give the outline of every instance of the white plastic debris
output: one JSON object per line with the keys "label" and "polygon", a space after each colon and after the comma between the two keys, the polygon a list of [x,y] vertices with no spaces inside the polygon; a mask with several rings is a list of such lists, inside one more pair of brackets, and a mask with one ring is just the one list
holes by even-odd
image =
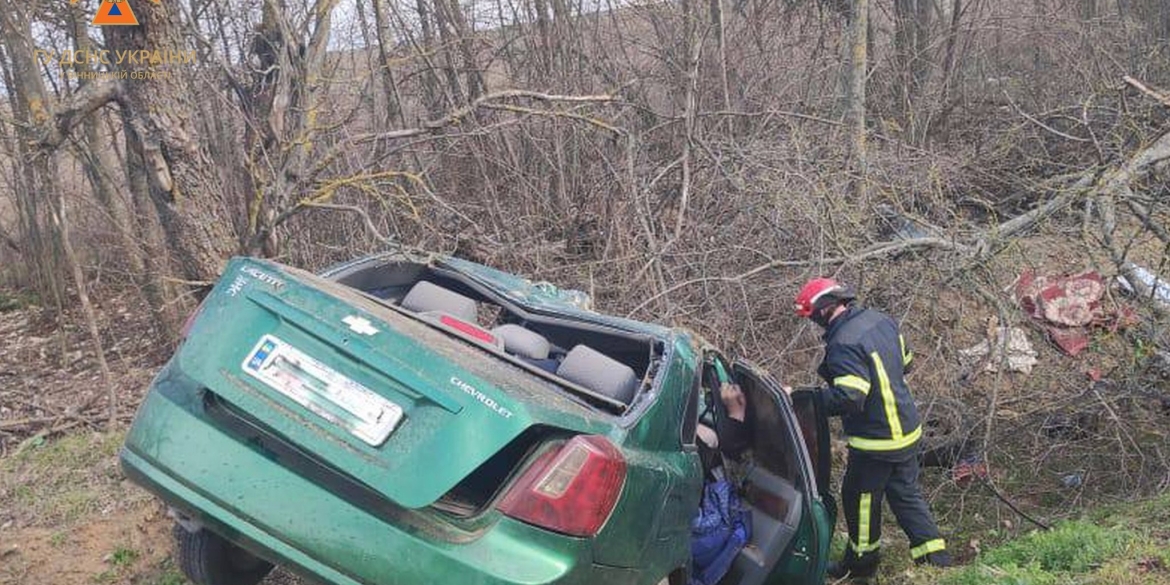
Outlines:
{"label": "white plastic debris", "polygon": [[[1170,283],[1158,277],[1150,271],[1133,263],[1126,263],[1123,268],[1122,274],[1117,277],[1118,282],[1124,290],[1132,294],[1151,298],[1170,309]],[[1131,278],[1137,282],[1131,282]]]}
{"label": "white plastic debris", "polygon": [[1038,363],[1036,351],[1032,347],[1024,331],[1016,327],[998,327],[993,330],[994,339],[986,339],[974,346],[959,351],[960,363],[966,368],[970,369],[981,365],[981,371],[998,372],[1001,366],[1005,366],[1007,370],[1027,374],[1031,372],[1033,366]]}

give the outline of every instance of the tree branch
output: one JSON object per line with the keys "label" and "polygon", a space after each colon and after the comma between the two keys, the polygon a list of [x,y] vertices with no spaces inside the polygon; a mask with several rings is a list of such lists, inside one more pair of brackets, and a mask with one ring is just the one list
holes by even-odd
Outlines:
{"label": "tree branch", "polygon": [[1071,135],[1056,129],[1046,124],[1042,121],[1028,114],[1013,101],[1005,89],[1003,92],[1009,104],[1023,117],[1028,121],[1038,126],[1043,129],[1063,138],[1077,142],[1082,142],[1087,143],[1092,142],[1092,140]]}
{"label": "tree branch", "polygon": [[711,282],[740,282],[769,270],[780,268],[851,263],[911,250],[933,248],[951,251],[969,253],[972,248],[954,241],[937,237],[924,237],[890,242],[882,242],[867,247],[852,254],[827,258],[804,260],[775,260],[755,267],[736,275],[701,277],[685,281],[672,286],[646,299],[627,313],[627,318],[631,317],[640,310],[652,302],[677,290],[697,284]]}
{"label": "tree branch", "polygon": [[422,122],[420,126],[377,133],[359,134],[339,144],[323,155],[313,171],[306,175],[306,181],[311,181],[339,156],[350,148],[363,144],[410,138],[432,133],[460,122],[478,109],[504,109],[519,113],[538,115],[561,116],[579,120],[618,134],[625,133],[621,129],[599,120],[567,112],[548,112],[511,105],[492,103],[501,100],[525,99],[543,102],[580,103],[609,103],[617,100],[614,96],[604,94],[592,95],[567,95],[551,94],[526,90],[513,89],[489,93],[477,98],[467,105],[453,110],[439,118]]}
{"label": "tree branch", "polygon": [[384,235],[379,231],[366,211],[360,207],[352,205],[348,205],[313,202],[308,202],[303,204],[304,207],[332,210],[343,211],[357,214],[361,217],[368,231],[378,240],[384,244],[398,247],[402,245],[393,239]]}
{"label": "tree branch", "polygon": [[87,83],[55,108],[52,121],[43,130],[39,145],[44,150],[56,149],[68,136],[72,129],[93,112],[116,98],[121,90],[121,81],[106,79]]}
{"label": "tree branch", "polygon": [[1169,94],[1152,89],[1140,81],[1126,74],[1123,78],[1126,83],[1148,96],[1159,102],[1166,107],[1170,107],[1170,94]]}

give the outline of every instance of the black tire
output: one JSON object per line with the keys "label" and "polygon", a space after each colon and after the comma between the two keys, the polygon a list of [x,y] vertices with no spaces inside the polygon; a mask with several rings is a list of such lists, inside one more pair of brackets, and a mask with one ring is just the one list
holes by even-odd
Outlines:
{"label": "black tire", "polygon": [[937,397],[918,402],[918,410],[922,420],[922,466],[952,468],[964,455],[974,448],[970,441],[973,427],[971,410],[964,402],[950,398]]}
{"label": "black tire", "polygon": [[176,524],[173,529],[177,547],[178,564],[185,576],[195,585],[256,585],[273,569],[273,564],[257,557],[208,530],[202,529],[196,532],[190,532]]}
{"label": "black tire", "polygon": [[683,568],[680,568],[673,571],[668,575],[662,578],[658,581],[657,585],[685,585],[689,579],[687,570]]}

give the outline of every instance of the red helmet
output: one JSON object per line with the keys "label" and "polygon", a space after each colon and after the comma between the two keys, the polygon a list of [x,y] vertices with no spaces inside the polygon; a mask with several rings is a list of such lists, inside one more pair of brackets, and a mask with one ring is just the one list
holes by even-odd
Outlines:
{"label": "red helmet", "polygon": [[831,278],[819,277],[807,282],[800,290],[795,299],[795,311],[797,316],[807,318],[811,316],[819,303],[824,306],[823,301],[832,300],[840,301],[854,299],[855,295],[849,287],[841,284]]}

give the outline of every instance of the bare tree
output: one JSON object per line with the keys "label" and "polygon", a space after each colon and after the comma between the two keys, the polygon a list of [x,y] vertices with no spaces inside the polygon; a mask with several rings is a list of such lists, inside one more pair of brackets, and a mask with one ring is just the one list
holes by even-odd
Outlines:
{"label": "bare tree", "polygon": [[851,162],[851,169],[854,174],[853,195],[863,202],[867,200],[867,169],[866,87],[868,75],[869,13],[869,0],[854,0],[849,21],[849,79],[847,99],[847,115],[849,127],[849,138]]}

